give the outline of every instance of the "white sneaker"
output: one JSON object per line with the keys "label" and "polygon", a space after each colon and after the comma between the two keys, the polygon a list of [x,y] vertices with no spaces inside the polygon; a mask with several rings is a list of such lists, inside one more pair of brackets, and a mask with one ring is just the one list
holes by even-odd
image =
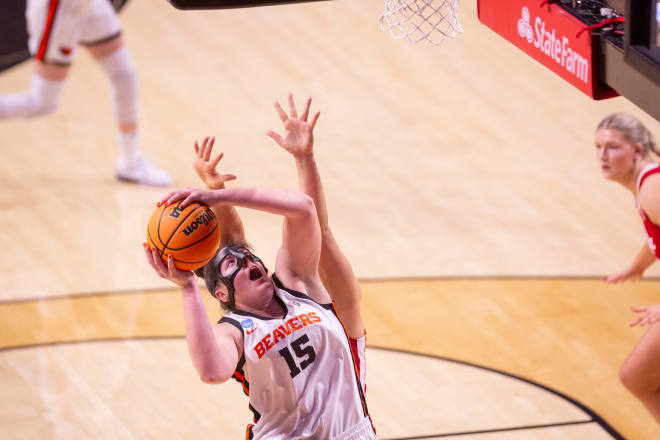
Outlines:
{"label": "white sneaker", "polygon": [[172,183],[172,178],[166,171],[148,162],[139,154],[135,154],[130,158],[119,158],[116,168],[116,178],[121,181],[150,186],[170,186]]}

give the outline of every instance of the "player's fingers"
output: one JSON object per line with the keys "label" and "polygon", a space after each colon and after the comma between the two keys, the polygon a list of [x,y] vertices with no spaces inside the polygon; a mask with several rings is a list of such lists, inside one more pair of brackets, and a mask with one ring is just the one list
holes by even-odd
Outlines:
{"label": "player's fingers", "polygon": [[152,251],[151,250],[146,242],[144,242],[143,245],[143,247],[145,254],[147,260],[151,266],[154,266],[153,261]]}
{"label": "player's fingers", "polygon": [[182,210],[184,208],[195,201],[197,196],[196,196],[195,192],[190,192],[180,203],[179,205]]}
{"label": "player's fingers", "polygon": [[214,137],[210,137],[208,142],[204,153],[204,161],[209,161],[212,151],[215,139]]}
{"label": "player's fingers", "polygon": [[224,154],[225,153],[219,153],[216,157],[210,164],[210,166],[214,169],[215,169],[222,158]]}
{"label": "player's fingers", "polygon": [[282,122],[286,122],[288,119],[288,117],[280,105],[276,100],[274,103],[274,106]]}
{"label": "player's fingers", "polygon": [[638,318],[634,320],[634,321],[630,323],[630,327],[633,327],[638,324],[642,321],[642,317],[638,317]]}
{"label": "player's fingers", "polygon": [[266,135],[270,137],[276,142],[281,145],[282,144],[282,140],[281,136],[277,133],[271,130],[267,130],[269,131],[266,131]]}
{"label": "player's fingers", "polygon": [[310,124],[312,129],[314,128],[318,119],[320,115],[320,111],[314,115],[314,116]]}
{"label": "player's fingers", "polygon": [[157,206],[161,206],[164,204],[166,204],[169,199],[175,194],[180,191],[171,191],[168,193],[157,202]]}
{"label": "player's fingers", "polygon": [[302,120],[306,122],[308,118],[310,107],[312,99],[311,97],[308,97],[305,105],[304,110],[300,118]]}
{"label": "player's fingers", "polygon": [[229,181],[234,180],[237,178],[235,175],[229,174],[225,174],[221,176],[222,181],[225,182]]}
{"label": "player's fingers", "polygon": [[206,153],[208,137],[207,138],[206,136],[202,142],[198,156],[200,158],[204,158],[204,157]]}
{"label": "player's fingers", "polygon": [[155,248],[151,251],[152,255],[153,266],[157,273],[162,277],[165,275],[165,266],[158,250],[154,247]]}
{"label": "player's fingers", "polygon": [[651,315],[649,314],[645,314],[647,315],[644,315],[640,323],[642,326],[650,323]]}
{"label": "player's fingers", "polygon": [[631,309],[634,312],[639,313],[647,311],[647,306],[632,306]]}
{"label": "player's fingers", "polygon": [[168,275],[171,277],[175,275],[177,270],[176,266],[174,264],[174,260],[172,256],[170,255],[168,255],[167,261],[167,265]]}
{"label": "player's fingers", "polygon": [[198,157],[199,157],[199,152],[200,148],[199,148],[197,140],[195,140],[194,147],[195,152]]}
{"label": "player's fingers", "polygon": [[290,91],[288,95],[288,100],[289,104],[290,114],[292,118],[296,119],[298,118],[297,111],[295,107],[295,104],[294,100],[293,95]]}
{"label": "player's fingers", "polygon": [[620,281],[621,277],[622,276],[618,274],[614,274],[607,277],[605,281],[609,283],[617,283]]}
{"label": "player's fingers", "polygon": [[191,193],[191,190],[181,190],[171,193],[164,203],[168,206],[177,202],[180,200],[186,199]]}

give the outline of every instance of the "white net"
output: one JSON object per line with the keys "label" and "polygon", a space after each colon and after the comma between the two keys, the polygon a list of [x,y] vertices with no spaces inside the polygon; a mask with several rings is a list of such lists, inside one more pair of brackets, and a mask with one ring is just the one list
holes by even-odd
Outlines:
{"label": "white net", "polygon": [[385,0],[385,9],[379,19],[381,29],[386,30],[396,39],[407,39],[415,43],[425,40],[437,45],[442,43],[445,38],[455,38],[457,34],[463,34],[463,29],[458,20],[458,0]]}

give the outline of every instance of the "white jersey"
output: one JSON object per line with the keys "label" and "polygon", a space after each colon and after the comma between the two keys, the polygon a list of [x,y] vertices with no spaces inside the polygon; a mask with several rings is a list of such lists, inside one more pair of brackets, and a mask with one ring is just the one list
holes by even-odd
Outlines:
{"label": "white jersey", "polygon": [[249,396],[250,408],[254,414],[254,423],[248,424],[247,439],[290,440],[315,439],[375,439],[376,435],[367,408],[357,362],[351,350],[351,343],[333,304],[319,304],[305,294],[285,288],[277,278],[273,276],[276,285],[275,296],[284,310],[283,318],[265,318],[252,313],[236,310],[227,313],[220,321],[230,323],[243,332],[243,355],[239,361],[234,377],[242,383],[244,390]]}
{"label": "white jersey", "polygon": [[74,57],[77,44],[92,45],[108,41],[120,34],[121,27],[117,14],[108,0],[27,0],[26,17],[29,37],[28,46],[32,55],[40,61],[64,65],[70,64]]}

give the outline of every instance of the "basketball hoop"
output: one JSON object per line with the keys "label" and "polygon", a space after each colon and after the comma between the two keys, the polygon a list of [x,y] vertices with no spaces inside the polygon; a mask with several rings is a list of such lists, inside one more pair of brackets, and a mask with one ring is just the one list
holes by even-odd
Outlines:
{"label": "basketball hoop", "polygon": [[455,38],[458,33],[463,34],[463,29],[458,20],[458,0],[385,0],[385,9],[379,19],[381,29],[388,30],[391,36],[396,39],[402,39],[406,38],[414,43],[426,40],[438,46],[447,38]]}

